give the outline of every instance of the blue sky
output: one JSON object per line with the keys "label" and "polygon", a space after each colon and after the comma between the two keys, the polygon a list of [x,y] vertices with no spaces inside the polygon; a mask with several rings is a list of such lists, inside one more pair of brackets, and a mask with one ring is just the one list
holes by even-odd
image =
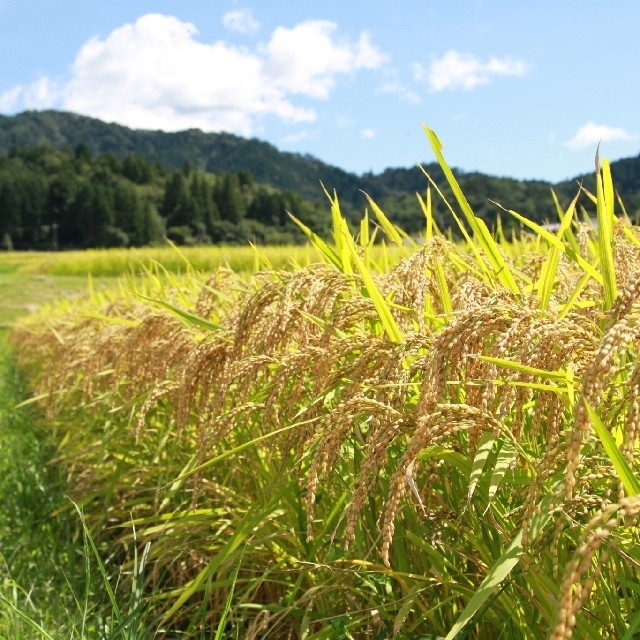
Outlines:
{"label": "blue sky", "polygon": [[421,123],[437,131],[450,165],[496,175],[557,181],[592,170],[597,143],[601,142],[601,154],[612,160],[639,154],[640,146],[640,46],[638,38],[640,3],[635,0],[600,1],[440,0],[337,0],[278,2],[271,0],[107,0],[0,0],[0,114],[47,108],[68,110],[139,128],[178,130],[194,127],[209,131],[226,131],[267,140],[280,149],[311,154],[324,161],[358,173],[433,161]]}

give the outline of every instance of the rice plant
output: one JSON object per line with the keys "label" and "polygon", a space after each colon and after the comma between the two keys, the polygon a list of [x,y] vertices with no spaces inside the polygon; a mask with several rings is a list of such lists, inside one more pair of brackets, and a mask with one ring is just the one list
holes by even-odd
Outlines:
{"label": "rice plant", "polygon": [[[606,161],[597,164],[597,194],[581,192],[564,208],[557,202],[560,226],[556,234],[504,208],[522,224],[522,236],[510,243],[474,215],[447,163],[435,132],[425,131],[456,200],[447,206],[465,242],[455,244],[436,227],[430,200],[442,193],[433,180],[418,204],[426,216],[424,240],[408,239],[372,201],[356,238],[350,233],[335,195],[329,195],[334,234],[327,240],[301,225],[321,259],[289,270],[264,269],[249,279],[223,267],[206,276],[191,268],[180,278],[149,269],[144,283],[130,278],[114,296],[98,296],[47,319],[36,316],[12,332],[12,344],[58,448],[58,460],[73,480],[72,498],[83,509],[87,530],[106,554],[105,576],[128,575],[141,591],[150,633],[195,638],[215,637],[332,639],[345,637],[536,638],[633,638],[640,625],[638,431],[640,238],[625,216],[615,216],[613,181]],[[390,267],[385,250],[372,251],[372,235],[384,235],[403,259]],[[597,228],[578,222],[579,196],[597,208]],[[145,575],[135,578],[128,550],[144,545]]]}

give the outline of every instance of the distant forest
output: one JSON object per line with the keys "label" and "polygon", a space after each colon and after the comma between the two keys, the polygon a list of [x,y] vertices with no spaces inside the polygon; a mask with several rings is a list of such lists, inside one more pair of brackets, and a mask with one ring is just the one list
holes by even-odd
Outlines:
{"label": "distant forest", "polygon": [[283,244],[302,242],[304,237],[290,220],[287,211],[292,212],[306,224],[323,233],[327,231],[328,214],[318,203],[305,202],[298,193],[255,182],[249,171],[209,173],[194,170],[187,162],[180,170],[169,170],[159,163],[149,162],[132,152],[121,159],[111,152],[92,156],[87,145],[81,142],[75,149],[65,148],[57,150],[48,145],[14,150],[0,159],[0,243],[4,249],[55,249],[140,246],[162,243],[166,237],[180,245],[209,244],[246,244],[251,241],[260,244]]}
{"label": "distant forest", "polygon": [[[428,184],[427,171],[450,204],[455,202],[439,167],[433,163],[411,168],[390,168],[379,174],[354,175],[309,156],[284,152],[265,142],[224,133],[204,133],[198,129],[174,133],[136,130],[79,115],[54,111],[32,112],[0,117],[0,243],[4,249],[55,249],[147,245],[163,242],[166,237],[179,244],[278,244],[302,242],[304,237],[287,215],[289,211],[322,236],[330,231],[329,205],[322,187],[337,193],[343,213],[356,225],[367,203],[363,191],[372,197],[394,223],[413,236],[424,229],[424,217],[415,194],[424,196]],[[513,218],[501,210],[499,204],[538,222],[558,220],[551,192],[552,188],[564,208],[582,185],[593,191],[593,173],[554,185],[543,181],[524,181],[453,169],[474,212],[495,229],[498,214],[505,230],[519,227]],[[636,220],[640,213],[640,156],[612,162],[613,180],[631,218]],[[458,230],[447,206],[432,189],[434,216],[441,229]],[[582,196],[581,204],[590,209],[588,198]]]}

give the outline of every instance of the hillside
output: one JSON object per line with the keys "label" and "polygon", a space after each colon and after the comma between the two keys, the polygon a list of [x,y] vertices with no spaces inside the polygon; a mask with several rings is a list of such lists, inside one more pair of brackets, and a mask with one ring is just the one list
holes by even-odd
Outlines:
{"label": "hillside", "polygon": [[[256,182],[268,184],[278,189],[293,191],[306,201],[326,206],[326,200],[319,183],[323,183],[331,192],[335,188],[346,214],[356,218],[366,205],[361,190],[370,194],[394,221],[411,233],[420,229],[423,221],[415,194],[426,190],[426,180],[420,168],[390,168],[379,174],[357,175],[327,164],[311,156],[279,151],[275,146],[255,138],[247,139],[227,133],[206,133],[195,129],[173,133],[159,131],[133,130],[123,126],[75,114],[53,111],[29,111],[13,116],[0,116],[0,154],[7,154],[13,149],[21,149],[47,144],[57,148],[69,147],[73,149],[84,142],[92,154],[112,153],[122,159],[133,152],[149,162],[160,163],[169,170],[175,170],[188,165],[194,169],[211,173],[248,171]],[[457,171],[458,180],[476,213],[492,224],[499,210],[494,201],[538,221],[554,219],[556,215],[549,189],[555,189],[564,205],[575,195],[577,182],[583,182],[588,189],[593,187],[593,176],[589,173],[556,185],[543,181],[525,181]],[[617,190],[624,199],[629,213],[633,215],[640,211],[640,156],[611,163]],[[442,226],[449,226],[450,217],[445,206],[437,202],[436,213]],[[441,187],[445,185],[437,165],[425,163],[425,168]]]}
{"label": "hillside", "polygon": [[195,129],[172,133],[160,131],[135,130],[116,124],[74,114],[54,111],[29,111],[13,116],[0,116],[0,153],[7,153],[14,147],[22,148],[48,144],[58,148],[67,145],[73,148],[84,142],[93,154],[111,152],[122,158],[129,153],[135,153],[152,162],[159,162],[171,169],[179,169],[187,162],[195,169],[215,173],[221,171],[236,173],[247,169],[258,182],[265,182],[281,189],[294,189],[304,198],[318,201],[324,199],[318,180],[325,182],[328,188],[337,189],[348,200],[354,199],[362,185],[358,177],[342,170],[325,164],[313,157],[279,151],[271,144],[255,139],[248,139],[226,133],[206,133]]}

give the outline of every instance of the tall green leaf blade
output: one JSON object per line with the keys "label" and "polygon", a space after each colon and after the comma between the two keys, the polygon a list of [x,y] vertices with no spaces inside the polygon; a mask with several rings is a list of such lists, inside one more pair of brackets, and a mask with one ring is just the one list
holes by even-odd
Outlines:
{"label": "tall green leaf blade", "polygon": [[370,272],[358,254],[357,248],[353,239],[349,236],[347,245],[351,258],[362,278],[363,283],[376,309],[379,318],[385,332],[391,341],[395,343],[401,343],[403,340],[403,335],[393,316],[389,305],[379,290],[372,277]]}
{"label": "tall green leaf blade", "polygon": [[342,271],[342,265],[338,255],[324,240],[298,219],[290,213],[288,214],[293,221],[302,231],[308,239],[320,252],[326,260]]}
{"label": "tall green leaf blade", "polygon": [[530,366],[511,360],[480,355],[475,356],[478,360],[492,364],[524,374],[537,376],[545,379],[563,382],[567,381],[567,373],[563,371],[550,371]]}
{"label": "tall green leaf blade", "polygon": [[565,317],[568,313],[576,307],[579,298],[582,291],[591,277],[587,272],[580,279],[566,302],[562,305],[559,317],[561,319]]}
{"label": "tall green leaf blade", "polygon": [[468,505],[471,502],[475,489],[484,469],[486,462],[496,440],[495,436],[492,431],[487,431],[482,436],[477,448],[473,462],[469,482],[467,501]]}
{"label": "tall green leaf blade", "polygon": [[489,485],[488,498],[489,504],[496,494],[499,487],[507,471],[513,464],[517,456],[517,450],[513,443],[510,439],[506,439],[502,444],[498,452],[496,461]]}
{"label": "tall green leaf blade", "polygon": [[609,163],[607,159],[603,159],[602,170],[600,166],[599,157],[596,153],[596,182],[597,190],[596,195],[597,203],[598,237],[598,249],[603,278],[604,296],[604,311],[609,310],[613,306],[617,293],[617,289],[613,248],[613,230],[615,221],[614,214],[614,192]]}
{"label": "tall green leaf blade", "polygon": [[575,252],[571,246],[567,246],[556,237],[556,235],[534,222],[526,218],[520,214],[512,210],[506,210],[512,215],[526,226],[533,230],[553,246],[558,248],[565,253],[568,258],[575,262],[596,281],[601,284],[603,283],[603,277],[596,269],[581,256]]}
{"label": "tall green leaf blade", "polygon": [[453,304],[449,288],[447,284],[445,272],[442,264],[438,258],[434,258],[434,268],[440,296],[440,300],[444,314],[453,314]]}
{"label": "tall green leaf blade", "polygon": [[425,588],[424,585],[419,582],[412,586],[408,593],[404,598],[404,601],[398,612],[394,621],[393,630],[393,636],[395,637],[400,632],[405,621],[412,608],[417,597]]}
{"label": "tall green leaf blade", "polygon": [[623,484],[628,495],[633,496],[640,494],[640,479],[636,476],[619,449],[610,433],[604,425],[595,410],[594,411],[585,400],[585,405],[593,425],[594,429],[602,443],[606,453],[617,472]]}
{"label": "tall green leaf blade", "polygon": [[[549,255],[542,268],[538,285],[538,292],[540,303],[542,309],[548,309],[552,292],[555,284],[560,257],[560,250],[558,245],[553,245]],[[573,215],[577,201],[578,196],[576,196],[570,205],[562,220],[556,236],[564,252],[564,246],[562,243],[563,236],[572,223]]]}
{"label": "tall green leaf blade", "polygon": [[[493,282],[493,277],[483,258],[476,242],[470,236],[465,226],[455,212],[437,185],[426,171],[420,166],[421,170],[434,188],[453,217],[470,250],[473,255],[480,270],[472,269],[479,277],[483,277],[488,282]],[[452,259],[455,260],[457,256],[451,255]]]}
{"label": "tall green leaf blade", "polygon": [[450,168],[446,162],[442,153],[443,146],[434,131],[424,126],[425,131],[441,168],[468,223],[474,233],[476,240],[485,253],[493,269],[493,276],[499,280],[506,288],[516,294],[521,293],[511,271],[505,261],[498,246],[492,237],[486,225],[483,220],[475,216]]}
{"label": "tall green leaf blade", "polygon": [[255,528],[260,526],[270,516],[272,511],[280,501],[288,489],[286,485],[281,490],[272,496],[268,504],[263,508],[248,512],[240,522],[231,538],[213,557],[207,566],[199,572],[197,576],[182,588],[179,596],[162,618],[161,623],[165,623],[196,593],[202,590],[207,579],[215,573],[223,563],[227,562],[234,554],[240,545],[244,543],[251,535]]}
{"label": "tall green leaf blade", "polygon": [[426,200],[423,200],[419,193],[416,193],[417,198],[426,220],[425,235],[425,241],[428,241],[434,234],[434,232],[439,235],[439,231],[435,223],[433,217],[431,190],[430,185],[428,185],[426,195]]}
{"label": "tall green leaf blade", "polygon": [[351,237],[346,220],[342,216],[337,195],[334,193],[333,198],[322,184],[326,197],[330,200],[332,220],[334,245],[340,262],[340,267],[343,273],[348,274],[354,273],[349,257],[350,253],[348,241]]}
{"label": "tall green leaf blade", "polygon": [[380,208],[370,196],[365,192],[363,192],[377,219],[388,238],[393,242],[399,246],[403,246],[403,239],[397,228],[391,222]]}
{"label": "tall green leaf blade", "polygon": [[134,292],[137,297],[162,308],[182,319],[186,324],[196,326],[206,330],[220,332],[218,331],[223,331],[223,326],[196,315],[178,308],[164,301],[150,298],[139,293]]}
{"label": "tall green leaf blade", "polygon": [[522,540],[523,532],[520,531],[507,549],[500,557],[491,568],[482,583],[475,592],[447,635],[445,640],[455,640],[459,633],[473,618],[493,592],[495,588],[506,579],[519,562],[523,553]]}

